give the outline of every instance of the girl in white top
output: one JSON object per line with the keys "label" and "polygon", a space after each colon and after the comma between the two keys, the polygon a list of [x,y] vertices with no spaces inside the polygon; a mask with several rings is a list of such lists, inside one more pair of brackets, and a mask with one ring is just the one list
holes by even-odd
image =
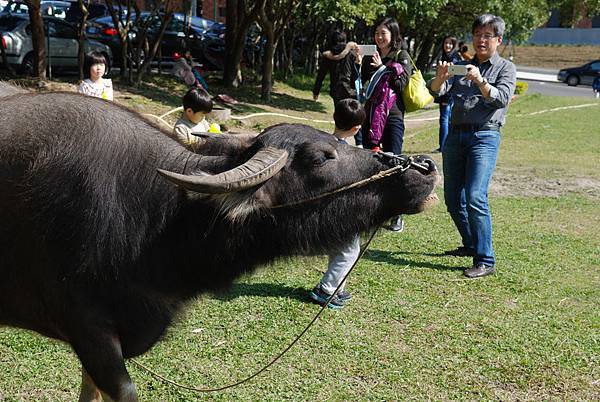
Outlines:
{"label": "girl in white top", "polygon": [[79,88],[79,92],[83,94],[113,101],[113,88],[111,79],[102,78],[106,71],[106,60],[103,54],[94,51],[86,55],[86,59],[84,69],[86,76],[89,72],[89,77],[82,81]]}

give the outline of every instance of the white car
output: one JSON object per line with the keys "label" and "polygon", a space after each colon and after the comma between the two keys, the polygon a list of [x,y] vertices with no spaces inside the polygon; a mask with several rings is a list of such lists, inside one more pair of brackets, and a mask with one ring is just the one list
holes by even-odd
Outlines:
{"label": "white car", "polygon": [[[14,66],[23,73],[31,74],[33,70],[33,51],[29,18],[27,14],[1,14],[0,19],[0,28],[1,44],[5,49],[8,63]],[[43,16],[43,20],[46,33],[46,48],[47,62],[53,67],[74,69],[78,67],[78,35],[75,27],[59,18]],[[107,61],[107,71],[109,71],[112,61],[112,53],[109,47],[99,42],[91,40],[84,40],[84,52],[97,51],[103,54]]]}

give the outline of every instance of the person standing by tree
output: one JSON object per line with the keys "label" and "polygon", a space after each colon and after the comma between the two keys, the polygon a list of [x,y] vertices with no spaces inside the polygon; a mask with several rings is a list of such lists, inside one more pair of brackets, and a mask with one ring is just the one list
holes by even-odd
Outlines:
{"label": "person standing by tree", "polygon": [[356,97],[351,93],[347,93],[345,86],[340,84],[340,78],[341,64],[345,63],[347,58],[352,58],[352,65],[357,56],[356,50],[356,44],[352,42],[347,43],[347,38],[345,32],[333,31],[330,35],[328,41],[328,49],[322,53],[321,61],[313,90],[313,100],[318,100],[319,94],[325,77],[329,74],[330,78],[330,88],[329,92],[335,104],[340,100],[350,97]]}
{"label": "person standing by tree", "polygon": [[[367,117],[362,133],[363,139],[363,147],[378,151],[380,147],[384,151],[400,155],[402,151],[405,127],[404,120],[405,107],[401,95],[409,80],[412,73],[411,63],[406,44],[401,35],[399,26],[396,20],[390,17],[385,17],[377,21],[374,37],[378,50],[373,56],[363,56],[363,62],[362,75],[363,81],[370,80],[369,88],[373,87],[375,93],[370,96],[366,103]],[[405,226],[401,215],[391,220],[389,229],[400,233]],[[387,88],[383,88],[375,81],[382,78],[387,80]]]}
{"label": "person standing by tree", "polygon": [[471,62],[461,62],[467,69],[465,76],[450,76],[448,62],[442,62],[438,65],[435,78],[426,83],[434,96],[450,94],[454,100],[450,130],[442,151],[444,176],[444,192],[447,209],[462,238],[462,246],[444,253],[455,256],[473,256],[473,265],[463,271],[468,278],[477,278],[495,273],[495,258],[492,242],[492,224],[488,201],[488,189],[496,163],[500,141],[500,128],[504,125],[508,107],[516,86],[516,69],[513,63],[500,57],[496,49],[502,42],[505,26],[504,19],[490,14],[482,14],[472,24],[473,44],[476,54]]}
{"label": "person standing by tree", "polygon": [[[448,133],[450,117],[451,116],[452,98],[447,94],[435,99],[435,102],[439,104],[440,108],[439,125],[439,147],[436,151],[441,152]],[[457,51],[457,38],[453,36],[446,36],[443,41],[441,55],[437,65],[442,61],[454,64],[461,60]]]}

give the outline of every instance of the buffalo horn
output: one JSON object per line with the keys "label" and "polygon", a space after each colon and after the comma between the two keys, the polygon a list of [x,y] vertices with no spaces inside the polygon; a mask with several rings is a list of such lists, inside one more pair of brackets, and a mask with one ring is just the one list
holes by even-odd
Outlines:
{"label": "buffalo horn", "polygon": [[236,192],[261,184],[269,179],[285,166],[288,156],[287,151],[271,147],[267,147],[258,151],[253,157],[243,164],[232,169],[215,175],[185,175],[164,170],[158,168],[158,172],[172,182],[182,187],[194,192],[214,194]]}

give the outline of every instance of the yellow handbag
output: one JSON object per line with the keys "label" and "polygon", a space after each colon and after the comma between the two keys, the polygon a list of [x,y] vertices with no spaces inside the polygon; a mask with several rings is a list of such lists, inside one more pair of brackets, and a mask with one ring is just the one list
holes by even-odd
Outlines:
{"label": "yellow handbag", "polygon": [[420,71],[416,67],[409,55],[409,58],[413,66],[413,72],[408,83],[402,92],[402,97],[406,112],[412,112],[423,108],[434,100],[426,87],[426,83]]}

